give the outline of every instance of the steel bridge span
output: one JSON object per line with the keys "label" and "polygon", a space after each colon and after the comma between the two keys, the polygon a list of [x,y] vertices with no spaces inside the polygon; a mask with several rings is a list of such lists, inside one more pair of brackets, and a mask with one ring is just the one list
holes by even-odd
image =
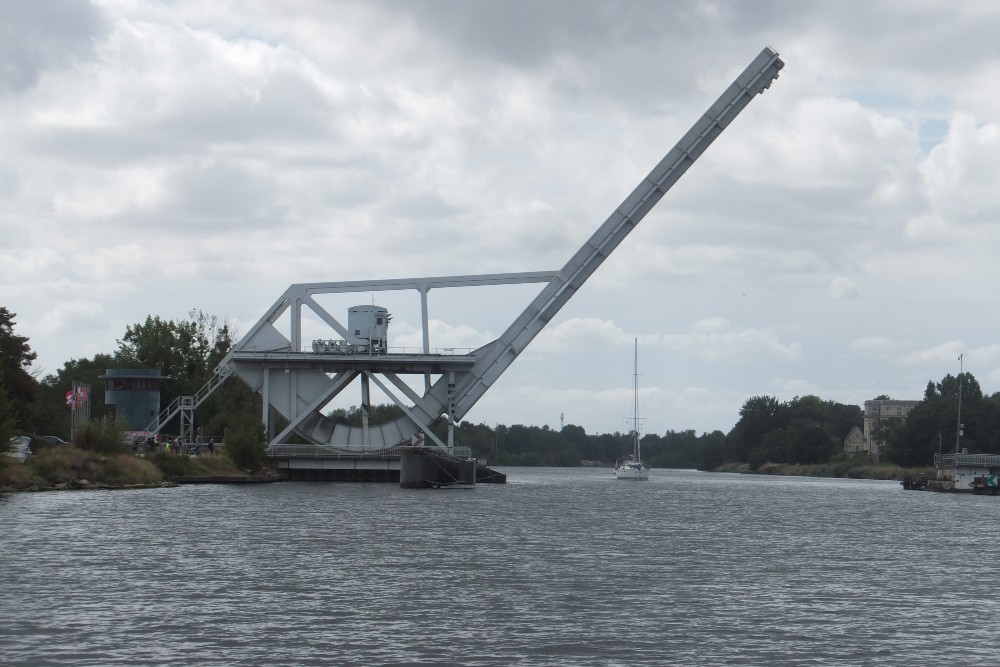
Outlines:
{"label": "steel bridge span", "polygon": [[[764,49],[558,271],[300,284],[291,285],[218,366],[216,377],[196,397],[184,397],[164,411],[149,430],[180,414],[182,436],[192,437],[194,408],[228,376],[236,376],[263,397],[262,421],[268,429],[268,453],[289,471],[304,470],[378,469],[384,464],[389,477],[402,452],[415,443],[455,456],[463,453],[455,444],[452,430],[525,348],[695,161],[749,103],[772,84],[784,65],[775,50]],[[439,289],[517,284],[542,283],[541,291],[495,341],[465,354],[433,353],[428,330],[430,291]],[[414,290],[420,297],[423,350],[412,354],[393,353],[388,346],[381,347],[357,328],[351,329],[319,304],[314,296],[335,293],[371,293],[391,290]],[[323,412],[327,405],[349,387],[358,387],[362,419],[360,427],[337,423]],[[314,348],[302,341],[302,317],[304,309],[317,317],[343,345]],[[374,383],[404,414],[386,424],[369,424],[370,390]],[[439,437],[433,428],[444,419],[448,436]],[[288,424],[278,432],[272,415],[279,414]]]}

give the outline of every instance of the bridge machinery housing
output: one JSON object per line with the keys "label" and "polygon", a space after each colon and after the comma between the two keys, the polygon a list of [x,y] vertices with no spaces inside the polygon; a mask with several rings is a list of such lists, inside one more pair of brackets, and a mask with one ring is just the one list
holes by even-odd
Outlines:
{"label": "bridge machinery housing", "polygon": [[[351,467],[360,474],[367,469],[373,478],[399,470],[400,452],[410,451],[409,444],[424,437],[428,448],[447,454],[462,454],[454,445],[453,428],[651,209],[756,95],[770,87],[784,65],[775,50],[765,47],[559,271],[305,284],[292,284],[219,365],[215,379],[185,405],[194,406],[227,376],[233,373],[263,397],[262,419],[268,428],[268,453],[293,476],[322,478],[321,471]],[[432,352],[428,334],[428,294],[433,289],[526,283],[544,283],[538,295],[495,341],[466,354]],[[316,302],[315,294],[415,290],[420,296],[423,344],[419,353],[394,352],[388,344],[389,312],[375,305],[350,308],[346,327]],[[334,398],[355,382],[360,387],[361,427],[336,423],[321,411]],[[374,425],[367,420],[372,382],[403,411],[403,416],[389,423]],[[330,337],[302,345],[302,308],[308,308],[332,329]],[[405,375],[423,376],[423,394],[402,380]],[[431,429],[443,418],[450,427],[444,442]],[[272,410],[289,422],[279,433],[273,433]],[[290,310],[288,331],[282,332],[274,325]],[[169,407],[160,417],[168,419]]]}

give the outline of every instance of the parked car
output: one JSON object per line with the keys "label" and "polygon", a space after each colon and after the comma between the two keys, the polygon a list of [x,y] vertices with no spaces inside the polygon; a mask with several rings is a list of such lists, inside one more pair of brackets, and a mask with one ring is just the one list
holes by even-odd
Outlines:
{"label": "parked car", "polygon": [[10,445],[6,454],[8,456],[23,464],[32,453],[30,446],[31,438],[28,436],[15,436],[10,439]]}
{"label": "parked car", "polygon": [[52,445],[64,445],[69,443],[58,436],[52,435],[44,435],[42,436],[37,436],[47,444]]}

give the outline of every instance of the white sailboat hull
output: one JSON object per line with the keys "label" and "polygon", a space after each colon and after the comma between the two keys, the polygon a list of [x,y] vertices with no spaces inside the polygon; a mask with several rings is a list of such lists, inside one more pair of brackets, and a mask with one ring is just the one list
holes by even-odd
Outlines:
{"label": "white sailboat hull", "polygon": [[630,480],[643,481],[649,479],[649,469],[643,466],[639,466],[627,464],[624,464],[616,468],[615,473],[616,479],[623,480]]}

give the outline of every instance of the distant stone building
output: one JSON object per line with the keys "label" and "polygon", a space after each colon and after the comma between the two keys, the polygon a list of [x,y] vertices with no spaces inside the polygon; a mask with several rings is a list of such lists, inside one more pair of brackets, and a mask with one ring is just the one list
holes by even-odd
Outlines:
{"label": "distant stone building", "polygon": [[889,420],[904,420],[909,412],[922,401],[916,400],[873,399],[864,402],[864,450],[870,455],[877,459],[884,443],[878,437],[879,427]]}
{"label": "distant stone building", "polygon": [[861,428],[854,426],[844,440],[844,452],[851,454],[856,454],[860,452],[867,452],[866,440],[863,432]]}

